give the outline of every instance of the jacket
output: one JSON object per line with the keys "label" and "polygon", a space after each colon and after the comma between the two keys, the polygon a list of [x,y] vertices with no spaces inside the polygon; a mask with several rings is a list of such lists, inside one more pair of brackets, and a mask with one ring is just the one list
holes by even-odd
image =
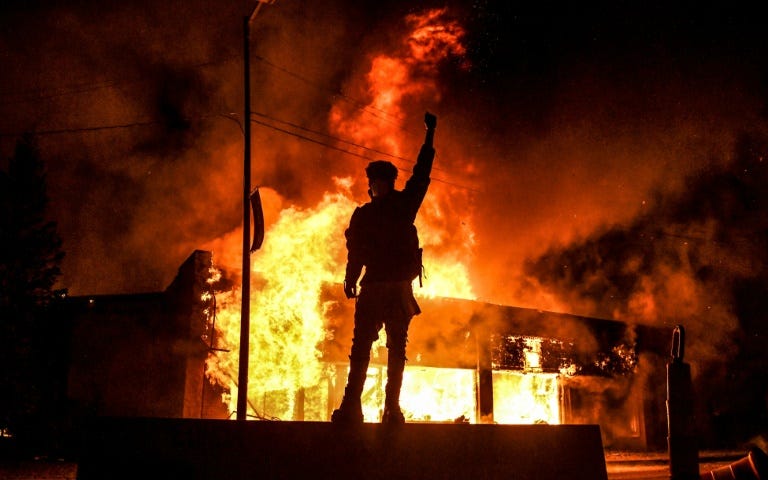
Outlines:
{"label": "jacket", "polygon": [[365,273],[360,285],[373,282],[410,281],[419,275],[421,268],[421,251],[414,221],[425,196],[430,182],[430,175],[435,152],[433,148],[425,145],[421,149],[414,169],[403,190],[392,190],[383,197],[375,197],[369,202],[355,209],[345,234],[348,253],[345,280],[348,284],[356,282],[365,266]]}

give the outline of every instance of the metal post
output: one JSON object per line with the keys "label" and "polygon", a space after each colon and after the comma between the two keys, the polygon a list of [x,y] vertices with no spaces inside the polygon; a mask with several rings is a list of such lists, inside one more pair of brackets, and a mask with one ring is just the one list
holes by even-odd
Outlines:
{"label": "metal post", "polygon": [[696,439],[696,427],[693,407],[695,402],[692,383],[690,365],[684,362],[685,331],[682,325],[678,325],[674,328],[670,362],[667,365],[667,406],[668,440],[670,475],[671,480],[699,480],[698,449]]}
{"label": "metal post", "polygon": [[248,370],[249,360],[250,304],[250,210],[251,168],[250,83],[250,26],[250,15],[243,18],[243,33],[244,43],[243,47],[244,63],[244,159],[243,188],[243,236],[242,259],[241,312],[241,322],[238,375],[238,389],[236,415],[236,420],[245,420],[247,411]]}
{"label": "metal post", "polygon": [[250,279],[251,267],[250,262],[251,244],[251,231],[250,227],[251,217],[251,134],[250,75],[250,23],[257,14],[263,4],[273,4],[276,0],[259,0],[250,15],[243,18],[243,35],[244,109],[243,128],[244,138],[243,213],[242,270],[241,301],[241,324],[238,375],[238,389],[236,415],[236,420],[245,420],[247,412],[248,370],[249,360],[250,306]]}

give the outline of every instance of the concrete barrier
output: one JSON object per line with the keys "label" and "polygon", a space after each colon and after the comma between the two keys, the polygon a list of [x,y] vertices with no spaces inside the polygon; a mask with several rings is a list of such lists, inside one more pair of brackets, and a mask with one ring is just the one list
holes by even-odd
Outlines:
{"label": "concrete barrier", "polygon": [[358,427],[342,427],[325,422],[302,422],[127,418],[99,418],[91,422],[83,429],[78,462],[78,480],[143,478],[202,479],[290,479],[301,478],[324,479],[431,479],[608,480],[599,427],[595,425],[515,425],[411,424],[395,427],[367,423]]}

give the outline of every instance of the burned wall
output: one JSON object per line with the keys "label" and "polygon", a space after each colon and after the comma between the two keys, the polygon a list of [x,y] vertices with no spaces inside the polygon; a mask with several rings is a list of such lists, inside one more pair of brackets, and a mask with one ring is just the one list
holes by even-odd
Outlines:
{"label": "burned wall", "polygon": [[208,304],[203,295],[208,289],[207,282],[210,266],[210,252],[195,251],[182,265],[173,283],[163,292],[128,295],[106,295],[70,298],[66,300],[68,317],[73,326],[70,351],[71,355],[68,383],[68,396],[84,415],[172,417],[225,416],[220,400],[220,392],[204,382],[204,362],[208,352],[207,336],[209,327]]}

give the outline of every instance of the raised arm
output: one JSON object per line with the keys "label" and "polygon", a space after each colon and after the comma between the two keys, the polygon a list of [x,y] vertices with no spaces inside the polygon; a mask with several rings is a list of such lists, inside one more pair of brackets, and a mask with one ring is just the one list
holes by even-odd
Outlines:
{"label": "raised arm", "polygon": [[[425,139],[418,156],[417,162],[413,170],[413,176],[421,183],[428,180],[431,173],[432,165],[435,153],[433,145],[437,120],[436,115],[426,112],[424,118],[426,129]],[[426,189],[426,185],[423,187]]]}
{"label": "raised arm", "polygon": [[437,120],[436,116],[426,111],[424,122],[425,120],[426,132],[424,144],[425,145],[431,148],[433,147],[434,136]]}

